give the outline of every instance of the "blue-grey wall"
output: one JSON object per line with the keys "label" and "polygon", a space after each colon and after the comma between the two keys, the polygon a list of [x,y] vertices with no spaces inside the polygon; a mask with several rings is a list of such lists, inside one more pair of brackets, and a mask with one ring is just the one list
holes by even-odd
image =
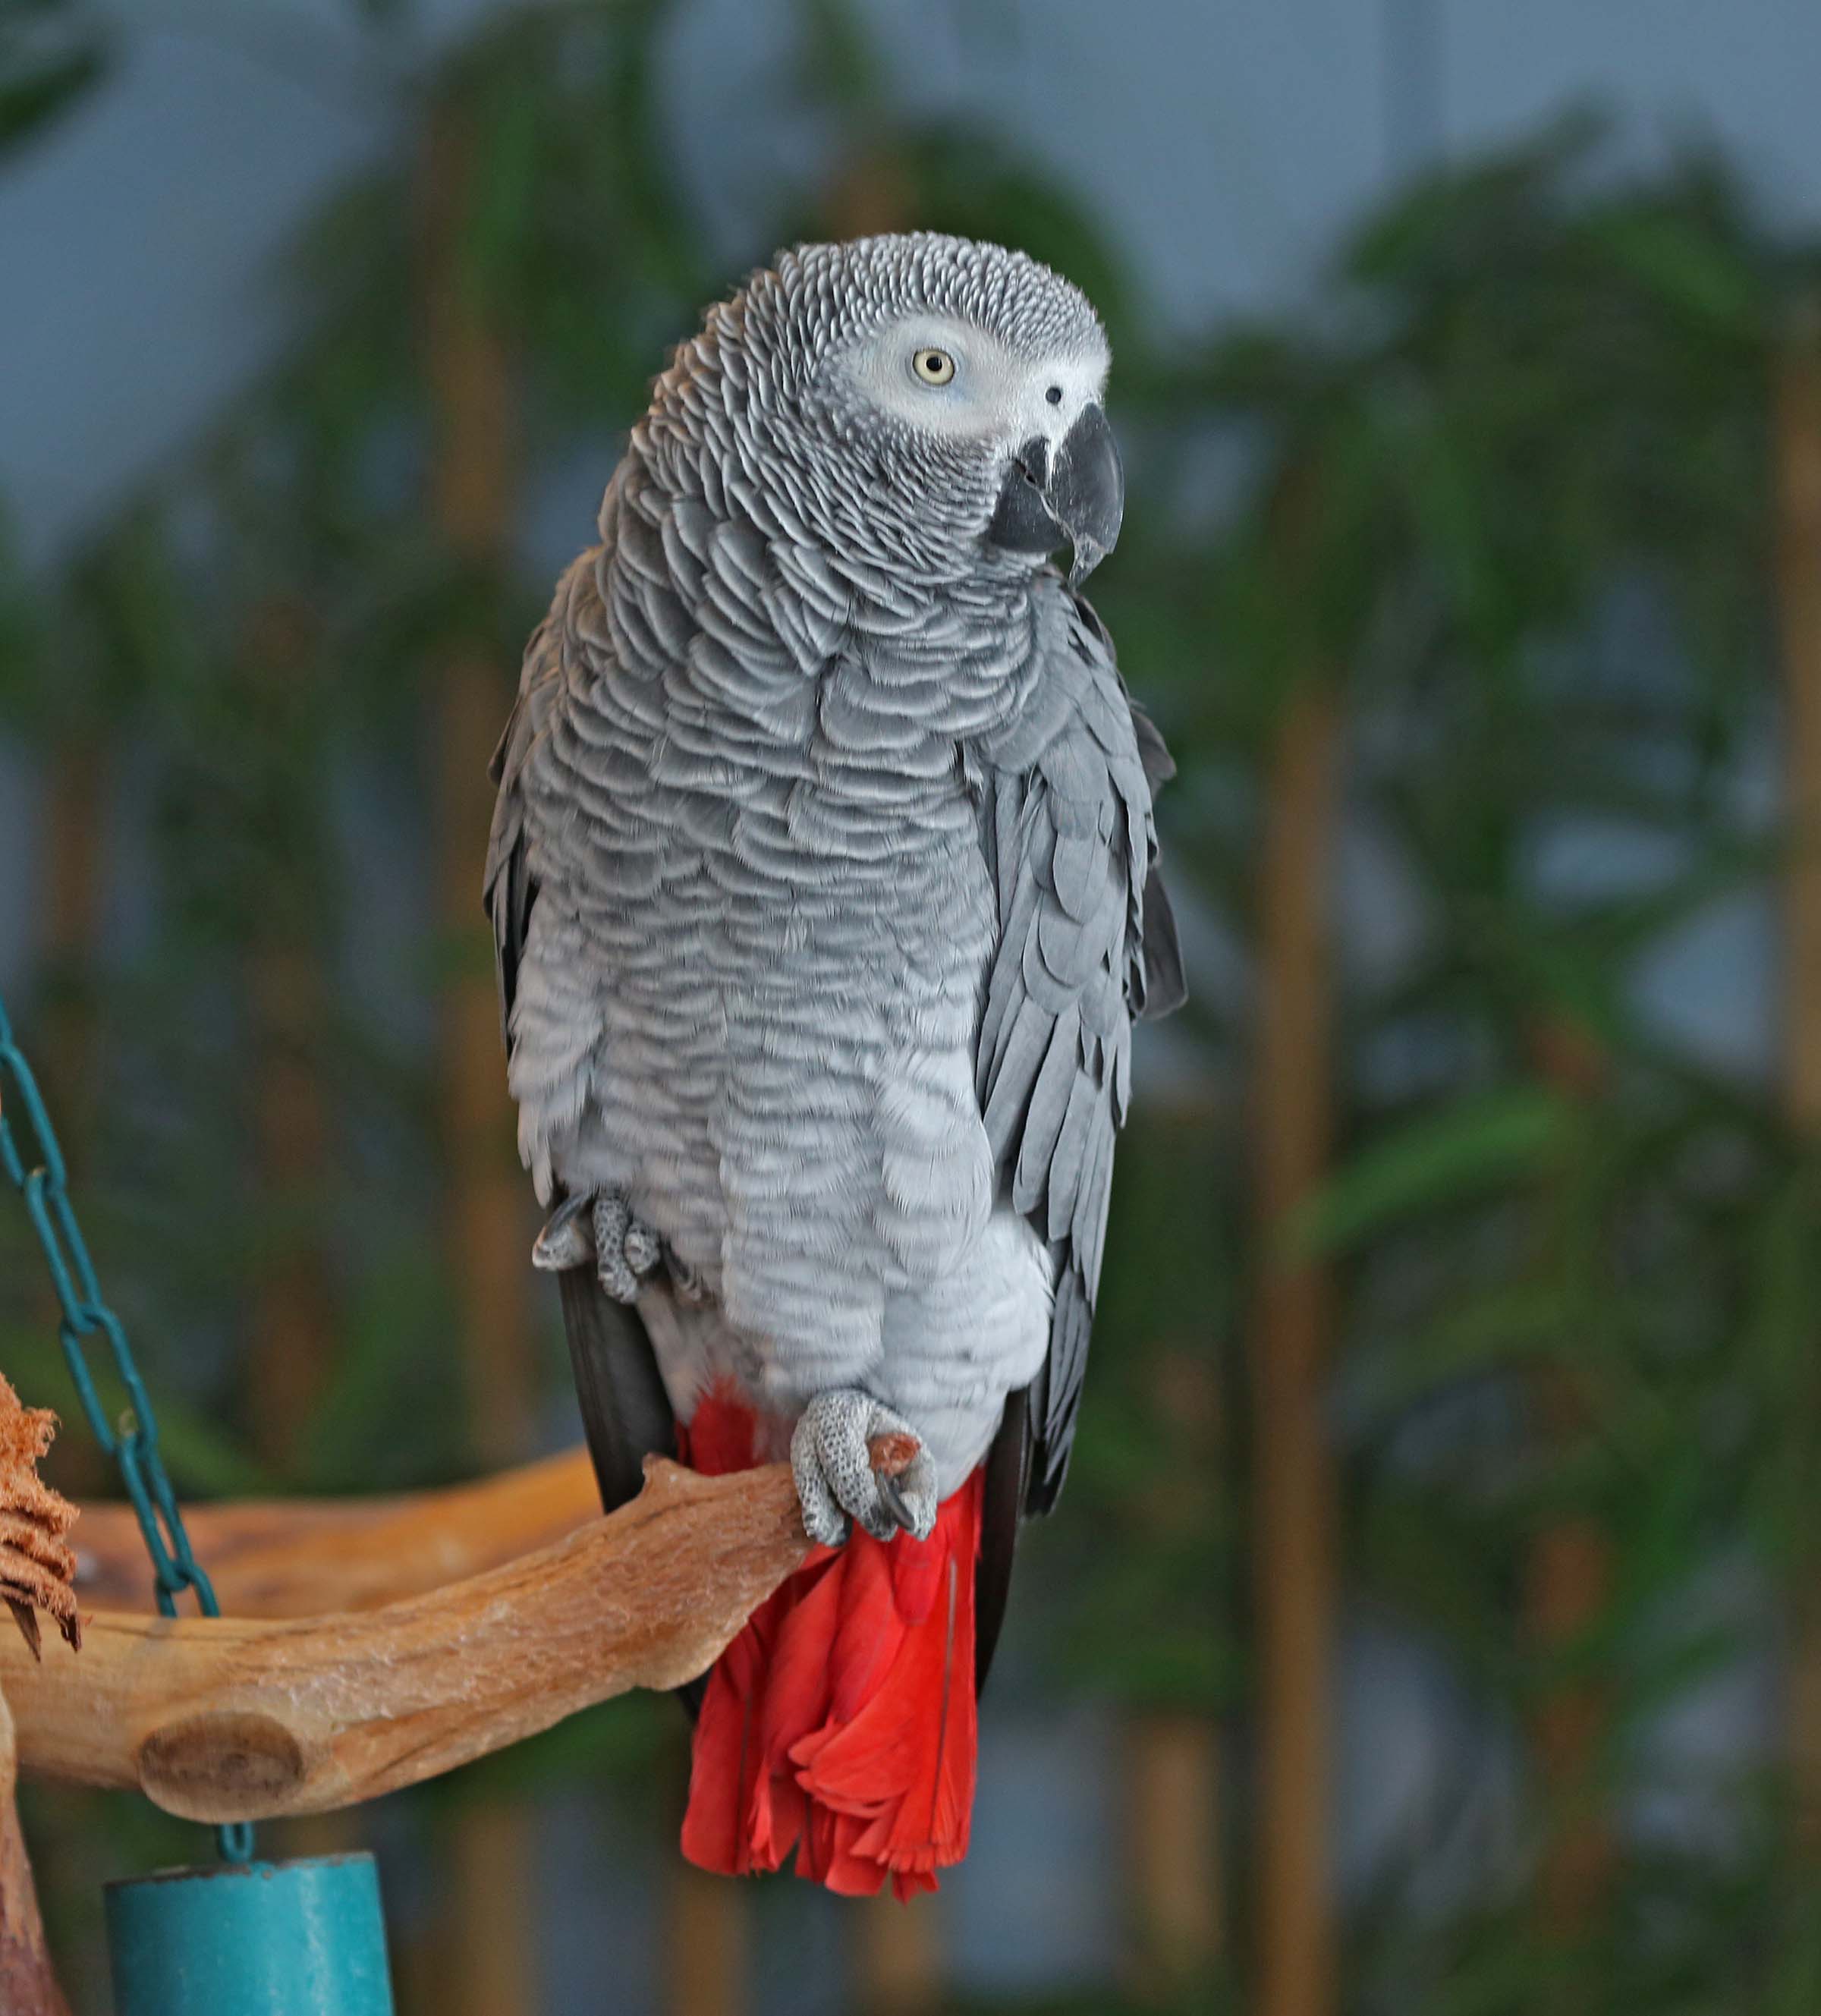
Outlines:
{"label": "blue-grey wall", "polygon": [[[1413,140],[1477,148],[1579,99],[1609,103],[1641,149],[1690,131],[1718,135],[1760,178],[1768,200],[1793,218],[1821,214],[1821,8],[1800,0],[870,0],[900,88],[910,101],[988,113],[1081,190],[1116,231],[1139,279],[1170,316],[1191,327],[1224,308],[1279,301],[1304,286],[1334,235]],[[0,188],[0,495],[12,499],[27,552],[46,555],[196,429],[283,342],[288,322],[275,278],[288,234],[337,179],[391,142],[398,124],[392,97],[358,45],[345,0],[149,1],[118,76]],[[671,123],[687,173],[736,243],[740,194],[813,160],[814,134],[778,129],[774,86],[795,32],[790,0],[684,0],[668,44]],[[1410,94],[1387,88],[1387,55],[1409,46],[1412,23],[1434,51],[1434,113],[1399,115]],[[414,34],[434,38],[487,10],[481,0],[419,0]]]}

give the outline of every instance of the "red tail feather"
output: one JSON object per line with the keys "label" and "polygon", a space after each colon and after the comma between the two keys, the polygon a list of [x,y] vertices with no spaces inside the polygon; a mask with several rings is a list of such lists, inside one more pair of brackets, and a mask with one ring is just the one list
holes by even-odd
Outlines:
{"label": "red tail feather", "polygon": [[[697,1726],[682,1852],[700,1867],[730,1874],[778,1869],[794,1846],[798,1872],[844,1894],[874,1895],[889,1874],[900,1897],[937,1888],[936,1870],[961,1860],[966,1851],[975,1778],[974,1578],[980,1535],[980,1471],[942,1504],[930,1539],[880,1543],[858,1529],[841,1550],[815,1549],[804,1566],[758,1611],[712,1671]],[[683,1439],[686,1460],[711,1474],[753,1463],[753,1417],[743,1404],[717,1393],[700,1402]]]}

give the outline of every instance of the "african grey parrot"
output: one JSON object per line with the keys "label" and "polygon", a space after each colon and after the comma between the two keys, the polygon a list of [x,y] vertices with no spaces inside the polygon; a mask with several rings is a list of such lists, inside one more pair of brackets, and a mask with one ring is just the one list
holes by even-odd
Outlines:
{"label": "african grey parrot", "polygon": [[[842,1891],[923,1888],[965,1850],[974,1767],[974,1694],[998,1633],[1019,1517],[1055,1502],[1074,1432],[1135,1017],[1172,1008],[1183,995],[1174,925],[1157,871],[1151,793],[1172,768],[1159,735],[1126,693],[1106,633],[1076,588],[1117,536],[1123,476],[1103,408],[1107,341],[1081,293],[1023,254],[920,232],[796,248],[755,275],[675,353],[604,495],[596,545],[568,569],[531,643],[493,773],[500,789],[485,875],[523,1156],[550,1215],[533,1258],[557,1272],[590,1449],[609,1507],[637,1493],[644,1453],[673,1450],[705,1471],[790,1456],[814,1553],[718,1662],[700,1699],[685,1852],[713,1868],[797,1867]],[[881,1435],[916,1453],[895,1478],[873,1468]]]}

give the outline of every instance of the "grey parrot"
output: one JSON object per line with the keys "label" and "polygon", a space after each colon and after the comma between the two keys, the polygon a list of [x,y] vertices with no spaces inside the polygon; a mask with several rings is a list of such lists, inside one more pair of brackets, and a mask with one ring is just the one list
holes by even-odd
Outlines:
{"label": "grey parrot", "polygon": [[[1110,351],[1096,313],[1075,287],[1021,253],[922,232],[795,248],[754,275],[674,354],[605,493],[596,544],[569,567],[531,645],[494,770],[499,791],[485,874],[521,1153],[549,1217],[532,1257],[558,1275],[581,1404],[605,1503],[635,1496],[651,1449],[718,1470],[788,1456],[815,1553],[700,1690],[687,1852],[713,1867],[774,1867],[795,1843],[800,1869],[842,1889],[922,1885],[965,1844],[975,1692],[1000,1625],[1019,1519],[1055,1503],[1076,1425],[1135,1018],[1173,1008],[1184,995],[1175,927],[1157,871],[1152,791],[1172,770],[1160,735],[1125,689],[1107,634],[1078,588],[1118,535],[1123,473],[1103,405]],[[910,1461],[879,1464],[882,1436]]]}

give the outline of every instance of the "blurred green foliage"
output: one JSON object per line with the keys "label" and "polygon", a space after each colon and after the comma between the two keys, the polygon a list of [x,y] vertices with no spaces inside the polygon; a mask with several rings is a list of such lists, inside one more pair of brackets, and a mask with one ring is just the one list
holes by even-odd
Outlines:
{"label": "blurred green foliage", "polygon": [[[822,121],[837,170],[887,175],[911,221],[1019,243],[1086,285],[1107,314],[1132,511],[1119,555],[1095,584],[1130,680],[1154,707],[1182,766],[1161,812],[1216,977],[1186,1017],[1153,1098],[1124,1144],[1099,1334],[1079,1454],[1063,1510],[1038,1534],[1002,1686],[1089,1689],[1137,1708],[1188,1707],[1243,1735],[1251,1698],[1244,1334],[1263,1268],[1326,1255],[1339,1270],[1343,1330],[1333,1390],[1350,1601],[1395,1619],[1434,1648],[1470,1701],[1476,1746],[1509,1765],[1506,1815],[1472,1856],[1452,1848],[1484,1759],[1461,1760],[1350,1921],[1348,2007],[1499,2016],[1566,2007],[1806,2012],[1821,1982],[1794,1822],[1775,1773],[1740,1767],[1683,1849],[1631,1826],[1664,1710],[1743,1655],[1769,1654],[1777,1618],[1814,1566],[1812,1478],[1821,1459],[1817,1176],[1762,1079],[1708,1065],[1641,1010],[1639,962],[1742,892],[1762,892],[1783,839],[1754,805],[1775,748],[1768,387],[1792,309],[1815,286],[1816,257],[1775,239],[1719,164],[1690,158],[1640,177],[1622,172],[1596,122],[1578,116],[1500,157],[1427,178],[1366,220],[1294,322],[1213,332],[1198,344],[1163,333],[1103,232],[995,133],[912,120],[844,6],[804,8],[804,59],[777,88]],[[189,1489],[273,1481],[243,1454],[235,1340],[262,1258],[306,1236],[330,1254],[342,1348],[289,1489],[398,1485],[446,1474],[462,1460],[459,1410],[447,1395],[424,1028],[452,958],[429,934],[391,952],[377,1012],[351,972],[372,864],[350,848],[342,792],[350,771],[397,814],[398,837],[423,825],[427,672],[454,635],[490,641],[504,709],[519,643],[548,590],[516,563],[486,580],[444,549],[424,506],[429,422],[421,356],[420,161],[408,149],[318,218],[297,258],[308,309],[293,353],[217,433],[45,584],[0,595],[0,708],[45,757],[106,745],[150,805],[157,930],[125,956],[107,955],[91,1043],[105,1097],[81,1159],[96,1242],[160,1367],[172,1467]],[[602,479],[665,343],[772,239],[814,232],[826,189],[781,188],[766,239],[729,262],[670,173],[653,74],[667,9],[656,2],[515,12],[408,89],[410,131],[433,106],[459,119],[473,166],[463,281],[507,337],[516,361],[528,481],[571,443],[599,439]],[[1390,913],[1344,914],[1333,1180],[1272,1252],[1252,1237],[1246,1084],[1267,760],[1285,701],[1310,680],[1344,692],[1351,826],[1370,837],[1395,897],[1398,949],[1374,956]],[[336,1116],[332,1190],[277,1204],[249,1180],[247,950],[275,935],[331,977],[315,1060]],[[625,1787],[678,1746],[662,1717],[624,1704],[426,1796],[596,1771]],[[1582,1633],[1542,1648],[1524,1625],[1524,1562],[1538,1534],[1583,1520],[1612,1553],[1610,1589]],[[1523,1733],[1539,1701],[1594,1678],[1608,1702],[1594,1781],[1560,1809],[1527,1758]],[[1589,1922],[1538,1938],[1537,1872],[1551,1833],[1599,1820],[1626,1845]],[[101,46],[0,44],[0,146],[72,94]],[[31,1398],[56,1387],[40,1309],[13,1287],[17,1228],[1,1224],[0,1352]],[[1645,865],[1609,880],[1562,878],[1550,850],[1590,836]],[[1704,1594],[1717,1564],[1751,1600],[1717,1607]],[[1238,1941],[1223,1989],[1244,2007],[1249,1956]]]}
{"label": "blurred green foliage", "polygon": [[106,73],[112,52],[108,24],[98,9],[78,0],[17,0],[0,18],[0,161],[23,150],[76,106]]}

